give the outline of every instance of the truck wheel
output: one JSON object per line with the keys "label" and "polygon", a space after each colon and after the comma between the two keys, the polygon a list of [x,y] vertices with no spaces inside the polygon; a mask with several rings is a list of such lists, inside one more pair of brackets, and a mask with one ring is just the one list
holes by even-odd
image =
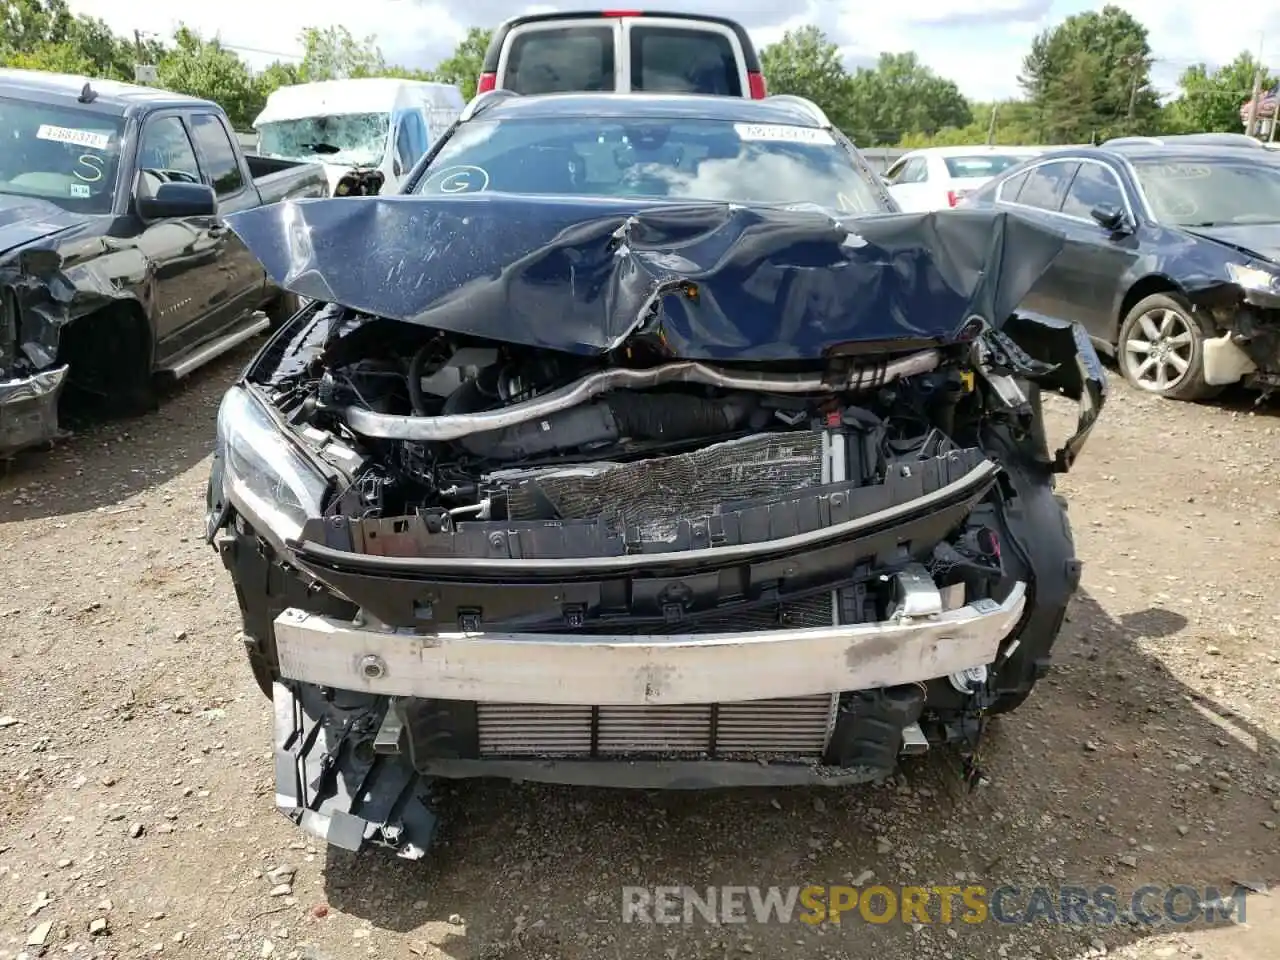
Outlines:
{"label": "truck wheel", "polygon": [[112,306],[99,313],[79,318],[64,330],[60,347],[60,358],[69,364],[68,388],[62,396],[65,402],[78,408],[82,406],[108,418],[140,416],[154,412],[158,407],[158,399],[152,378],[150,330],[138,312],[124,306]]}
{"label": "truck wheel", "polygon": [[270,330],[276,330],[299,312],[303,305],[298,295],[285,291],[264,310],[271,324]]}
{"label": "truck wheel", "polygon": [[1208,399],[1220,393],[1222,388],[1206,384],[1204,380],[1203,355],[1204,340],[1213,334],[1207,319],[1195,312],[1184,298],[1175,293],[1160,293],[1145,298],[1135,305],[1121,324],[1116,349],[1118,365],[1126,380],[1139,389],[1171,400],[1192,401]]}

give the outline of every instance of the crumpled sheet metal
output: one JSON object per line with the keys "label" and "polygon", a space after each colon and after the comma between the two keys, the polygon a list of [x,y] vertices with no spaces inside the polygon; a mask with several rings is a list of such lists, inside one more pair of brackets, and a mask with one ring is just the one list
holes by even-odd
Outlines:
{"label": "crumpled sheet metal", "polygon": [[11,380],[0,380],[0,406],[13,404],[55,396],[61,389],[69,368],[64,364],[59,366],[39,372],[29,377],[22,377]]}
{"label": "crumpled sheet metal", "polygon": [[1041,315],[1018,314],[1009,318],[1002,332],[1037,361],[1052,366],[1049,370],[1031,378],[1044,390],[1052,390],[1078,402],[1076,431],[1052,455],[1051,468],[1056,472],[1066,472],[1073,466],[1096,423],[1108,395],[1106,371],[1087,333],[1079,324]]}
{"label": "crumpled sheet metal", "polygon": [[932,213],[840,218],[817,211],[707,203],[676,204],[626,200],[496,195],[438,198],[403,196],[290,201],[229,215],[227,221],[279,286],[305,297],[341,304],[365,313],[499,341],[584,354],[608,352],[635,336],[651,336],[672,356],[691,359],[770,361],[819,358],[846,343],[949,341],[975,316],[999,328],[1061,250],[1063,235],[1016,213],[975,208]]}

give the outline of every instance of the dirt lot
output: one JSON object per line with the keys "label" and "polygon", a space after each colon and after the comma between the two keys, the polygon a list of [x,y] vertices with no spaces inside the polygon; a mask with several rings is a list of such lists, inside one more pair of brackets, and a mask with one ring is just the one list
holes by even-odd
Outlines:
{"label": "dirt lot", "polygon": [[601,958],[1070,957],[1108,952],[1141,957],[1280,957],[1280,921],[1272,896],[1250,898],[1247,924],[1204,929],[1157,925],[870,925],[854,916],[836,925],[625,926],[620,920],[622,885],[958,884],[1112,884],[1126,894],[1143,883],[1227,886],[1280,880],[1280,640],[1280,596],[1272,586],[1280,551],[1279,406],[1254,414],[1245,401],[1199,407],[1157,403],[1118,387],[1077,471],[1065,481],[1086,584],[1058,647],[1058,666],[1021,711],[996,723],[984,759],[989,785],[966,795],[944,756],[913,762],[895,783],[875,788],[692,795],[615,793],[493,783],[463,784],[445,795],[442,840],[420,864],[338,854],[313,844],[274,811],[268,711],[241,657],[231,585],[199,532],[217,397],[245,358],[241,355],[200,376],[146,419],[98,426],[50,453],[23,458],[0,483],[0,767],[0,958],[41,955],[27,940],[45,922],[48,956],[312,957]]}

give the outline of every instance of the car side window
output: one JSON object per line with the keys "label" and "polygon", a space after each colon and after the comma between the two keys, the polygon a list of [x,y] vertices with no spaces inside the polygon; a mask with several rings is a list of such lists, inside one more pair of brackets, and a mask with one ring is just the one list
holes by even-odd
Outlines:
{"label": "car side window", "polygon": [[921,183],[927,181],[927,160],[922,157],[916,157],[907,162],[897,183]]}
{"label": "car side window", "polygon": [[201,172],[193,146],[181,119],[175,116],[152,118],[145,125],[138,153],[138,166],[142,170],[145,183],[152,190],[162,182],[178,182],[201,183]]}
{"label": "car side window", "polygon": [[415,110],[403,114],[400,118],[397,129],[395,151],[403,170],[408,171],[427,150],[427,138],[424,124],[420,113]]}
{"label": "car side window", "polygon": [[1071,160],[1046,163],[1031,170],[1026,181],[1018,194],[1017,203],[1024,206],[1028,206],[1051,212],[1059,212],[1071,181],[1079,165],[1078,161]]}
{"label": "car side window", "polygon": [[1005,180],[999,185],[995,199],[999,202],[1013,203],[1017,201],[1020,192],[1029,177],[1029,171],[1020,173]]}
{"label": "car side window", "polygon": [[1098,163],[1082,163],[1069,189],[1062,207],[1062,213],[1086,219],[1091,218],[1091,211],[1099,207],[1108,207],[1117,210],[1125,210],[1124,195],[1115,174],[1109,169]]}
{"label": "car side window", "polygon": [[225,127],[217,116],[209,114],[196,114],[191,117],[192,130],[205,162],[207,173],[218,197],[236,193],[245,186],[237,155]]}

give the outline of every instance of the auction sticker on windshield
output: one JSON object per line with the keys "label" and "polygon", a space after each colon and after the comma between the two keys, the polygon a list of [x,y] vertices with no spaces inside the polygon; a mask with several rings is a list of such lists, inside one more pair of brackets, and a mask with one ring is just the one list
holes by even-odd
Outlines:
{"label": "auction sticker on windshield", "polygon": [[828,145],[832,145],[835,141],[828,130],[782,124],[759,124],[737,123],[734,128],[741,141],[762,141]]}
{"label": "auction sticker on windshield", "polygon": [[77,145],[99,150],[106,150],[109,144],[110,135],[105,133],[46,124],[39,126],[36,134],[37,138],[57,142]]}

